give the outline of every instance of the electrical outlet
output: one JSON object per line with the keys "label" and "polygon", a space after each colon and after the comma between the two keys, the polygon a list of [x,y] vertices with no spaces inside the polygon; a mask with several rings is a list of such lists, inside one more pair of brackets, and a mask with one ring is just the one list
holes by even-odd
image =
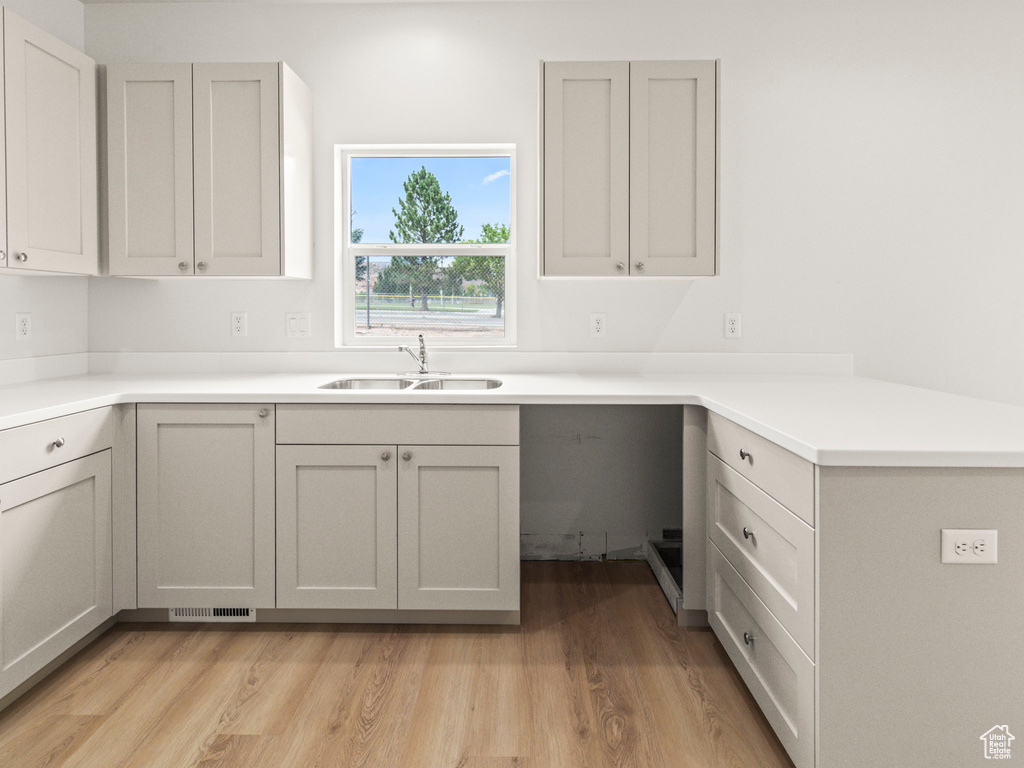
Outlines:
{"label": "electrical outlet", "polygon": [[233,312],[231,315],[231,335],[234,337],[243,337],[247,336],[247,312]]}
{"label": "electrical outlet", "polygon": [[727,313],[725,316],[725,321],[724,334],[726,338],[732,338],[736,339],[741,338],[741,315],[737,313]]}
{"label": "electrical outlet", "polygon": [[32,332],[31,313],[16,313],[16,339],[19,341],[26,341],[31,338]]}
{"label": "electrical outlet", "polygon": [[942,563],[957,564],[995,564],[997,560],[997,531],[980,529],[941,529],[941,547],[940,558]]}
{"label": "electrical outlet", "polygon": [[606,336],[606,313],[590,313],[590,337],[602,338]]}

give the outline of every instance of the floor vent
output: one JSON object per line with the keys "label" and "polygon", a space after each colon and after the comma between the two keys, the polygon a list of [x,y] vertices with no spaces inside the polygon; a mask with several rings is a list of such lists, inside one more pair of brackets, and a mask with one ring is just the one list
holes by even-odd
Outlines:
{"label": "floor vent", "polygon": [[169,613],[169,622],[255,622],[255,610],[250,608],[170,608]]}

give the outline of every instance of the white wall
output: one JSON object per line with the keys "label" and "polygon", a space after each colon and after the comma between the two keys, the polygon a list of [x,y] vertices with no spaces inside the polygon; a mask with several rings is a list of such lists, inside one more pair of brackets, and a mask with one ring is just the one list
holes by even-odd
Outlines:
{"label": "white wall", "polygon": [[[89,347],[93,351],[311,351],[332,349],[333,144],[345,142],[513,142],[518,145],[519,349],[527,351],[777,352],[853,352],[858,373],[1024,404],[1024,355],[1019,353],[1024,271],[1024,51],[1024,6],[1017,0],[903,0],[899,2],[683,2],[676,0],[583,3],[323,4],[89,4],[85,12],[87,51],[101,62],[135,60],[286,60],[311,87],[315,98],[315,279],[311,282],[149,282],[114,279],[90,281]],[[537,281],[538,60],[542,59],[645,59],[722,59],[721,277],[693,282]],[[285,312],[313,311],[314,338],[297,341],[284,338]],[[743,313],[743,340],[726,342],[721,331],[724,312]],[[249,312],[249,337],[230,339],[228,317],[233,309]],[[608,339],[590,340],[586,321],[591,311],[607,312]]]}
{"label": "white wall", "polygon": [[[0,270],[0,361],[79,353],[87,352],[88,282],[85,278],[61,277],[12,277],[2,274],[5,270]],[[2,0],[3,5],[32,23],[80,49],[84,49],[84,10],[79,0]],[[20,342],[15,339],[15,313],[27,312],[32,315],[32,339]]]}

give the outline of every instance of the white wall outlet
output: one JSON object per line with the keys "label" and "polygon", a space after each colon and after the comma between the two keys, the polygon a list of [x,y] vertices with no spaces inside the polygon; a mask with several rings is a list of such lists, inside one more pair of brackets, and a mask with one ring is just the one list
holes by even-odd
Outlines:
{"label": "white wall outlet", "polygon": [[31,313],[16,313],[16,339],[19,341],[26,341],[30,339],[32,334]]}
{"label": "white wall outlet", "polygon": [[247,336],[247,312],[233,312],[231,315],[231,335],[234,337],[243,337]]}
{"label": "white wall outlet", "polygon": [[286,336],[290,338],[303,338],[311,336],[311,322],[310,313],[306,312],[300,312],[298,313],[286,313]]}
{"label": "white wall outlet", "polygon": [[606,336],[606,313],[590,313],[590,337],[601,338]]}
{"label": "white wall outlet", "polygon": [[997,530],[969,529],[941,529],[941,562],[953,564],[997,564]]}
{"label": "white wall outlet", "polygon": [[725,313],[724,334],[726,338],[732,338],[736,339],[741,338],[741,315],[737,313]]}

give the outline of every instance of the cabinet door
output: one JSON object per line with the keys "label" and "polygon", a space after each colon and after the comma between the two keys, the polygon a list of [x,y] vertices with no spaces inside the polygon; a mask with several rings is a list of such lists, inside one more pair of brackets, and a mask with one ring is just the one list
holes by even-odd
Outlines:
{"label": "cabinet door", "polygon": [[0,698],[112,616],[111,557],[111,471],[109,449],[0,486]]}
{"label": "cabinet door", "polygon": [[400,609],[519,610],[519,447],[501,446],[400,446],[398,471],[399,503],[399,590],[398,605]]}
{"label": "cabinet door", "polygon": [[114,64],[107,67],[108,192],[109,206],[109,273],[115,275],[189,275],[194,273],[192,204],[192,65],[187,64]]}
{"label": "cabinet door", "polygon": [[272,405],[139,405],[137,413],[137,470],[138,608],[205,607],[274,608],[274,413]]}
{"label": "cabinet door", "polygon": [[322,446],[298,445],[277,448],[277,608],[326,608],[397,609],[397,493],[395,446]]}
{"label": "cabinet door", "polygon": [[714,61],[660,61],[630,63],[630,271],[632,275],[671,276],[713,275],[715,271],[716,66]]}
{"label": "cabinet door", "polygon": [[94,60],[4,9],[4,64],[5,68],[8,268],[86,274],[98,273],[96,146],[96,93]]}
{"label": "cabinet door", "polygon": [[578,275],[611,276],[628,274],[629,250],[629,62],[547,62],[545,66],[544,126],[544,272],[548,275]]}
{"label": "cabinet door", "polygon": [[193,103],[195,246],[196,272],[201,275],[276,275],[281,273],[279,64],[193,64]]}

